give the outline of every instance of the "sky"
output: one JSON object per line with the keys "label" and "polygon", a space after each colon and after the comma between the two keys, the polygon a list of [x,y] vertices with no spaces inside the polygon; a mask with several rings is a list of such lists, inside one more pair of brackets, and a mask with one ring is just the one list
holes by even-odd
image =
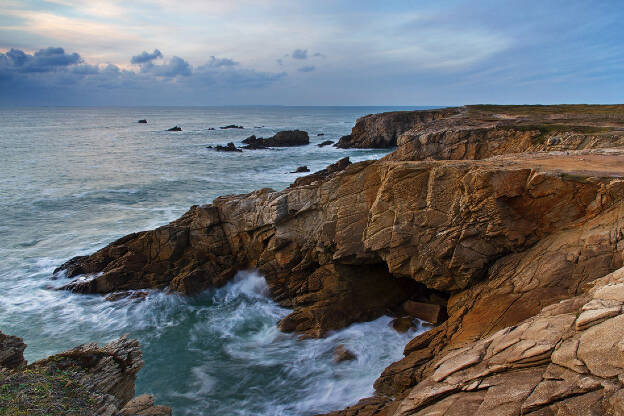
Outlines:
{"label": "sky", "polygon": [[431,106],[483,103],[519,104],[526,103],[619,103],[624,101],[624,11],[622,0],[482,0],[397,1],[345,0],[132,0],[0,0],[0,105],[362,105]]}

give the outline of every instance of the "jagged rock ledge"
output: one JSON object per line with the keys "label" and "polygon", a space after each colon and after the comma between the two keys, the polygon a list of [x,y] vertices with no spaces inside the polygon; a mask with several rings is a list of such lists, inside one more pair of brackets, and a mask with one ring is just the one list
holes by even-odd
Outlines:
{"label": "jagged rock ledge", "polygon": [[136,375],[143,365],[139,343],[124,336],[101,347],[96,344],[86,344],[28,365],[23,356],[23,352],[26,347],[21,338],[0,333],[0,408],[10,414],[44,414],[52,416],[68,414],[90,416],[131,416],[136,415],[171,416],[172,412],[168,406],[154,405],[154,397],[150,395],[142,395],[134,398]]}

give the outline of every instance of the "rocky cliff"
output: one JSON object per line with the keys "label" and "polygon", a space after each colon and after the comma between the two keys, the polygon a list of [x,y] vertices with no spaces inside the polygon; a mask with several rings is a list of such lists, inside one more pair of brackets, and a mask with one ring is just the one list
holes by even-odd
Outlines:
{"label": "rocky cliff", "polygon": [[136,375],[143,365],[138,341],[122,337],[101,347],[96,344],[87,344],[27,365],[22,353],[26,347],[21,338],[0,334],[0,392],[0,409],[8,415],[46,415],[123,416],[143,415],[150,416],[171,416],[171,408],[155,405],[153,396],[144,395],[134,398]]}
{"label": "rocky cliff", "polygon": [[400,314],[405,300],[428,302],[448,298],[444,322],[409,343],[403,360],[389,366],[375,383],[376,395],[336,414],[350,415],[459,414],[607,414],[620,414],[624,362],[615,331],[592,329],[615,325],[623,299],[595,295],[620,275],[611,273],[622,267],[624,192],[624,106],[477,106],[421,112],[392,113],[361,118],[356,127],[359,146],[397,137],[398,149],[382,160],[350,164],[344,161],[322,172],[301,178],[282,192],[265,189],[248,194],[217,198],[211,205],[193,207],[182,218],[157,229],[127,236],[89,256],[73,258],[56,272],[78,278],[65,287],[86,294],[153,287],[189,293],[224,284],[238,269],[257,268],[266,276],[273,298],[294,311],[279,324],[282,329],[316,337],[356,321],[372,319],[390,310]]}

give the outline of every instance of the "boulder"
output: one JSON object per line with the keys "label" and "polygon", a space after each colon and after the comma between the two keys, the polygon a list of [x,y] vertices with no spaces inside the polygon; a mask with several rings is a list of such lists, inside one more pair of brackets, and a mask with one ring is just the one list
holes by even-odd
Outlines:
{"label": "boulder", "polygon": [[405,317],[401,317],[393,319],[390,324],[396,331],[400,333],[404,333],[408,331],[413,328],[414,328],[414,324],[411,317],[407,316],[403,316]]}
{"label": "boulder", "polygon": [[333,144],[334,142],[330,140],[327,140],[322,142],[316,145],[319,147],[322,147]]}
{"label": "boulder", "polygon": [[338,363],[346,361],[351,361],[356,359],[357,358],[355,354],[348,349],[342,344],[338,344],[334,350],[334,360],[337,364]]}
{"label": "boulder", "polygon": [[219,128],[221,129],[242,129],[245,127],[239,125],[232,124],[225,126]]}
{"label": "boulder", "polygon": [[177,132],[182,131],[181,127],[177,126],[175,126],[173,127],[168,129],[167,131],[173,131]]}
{"label": "boulder", "polygon": [[146,119],[142,119],[137,121],[139,122],[137,123],[146,124],[147,124],[147,120]]}
{"label": "boulder", "polygon": [[443,316],[443,308],[438,304],[434,304],[414,301],[412,300],[407,300],[402,306],[403,310],[412,317],[434,324],[439,324]]}
{"label": "boulder", "polygon": [[18,337],[4,334],[0,331],[0,367],[14,369],[25,365],[28,363],[24,359],[23,353],[26,347],[23,341],[23,339]]}
{"label": "boulder", "polygon": [[294,171],[290,173],[297,173],[310,172],[309,168],[306,166],[300,166]]}

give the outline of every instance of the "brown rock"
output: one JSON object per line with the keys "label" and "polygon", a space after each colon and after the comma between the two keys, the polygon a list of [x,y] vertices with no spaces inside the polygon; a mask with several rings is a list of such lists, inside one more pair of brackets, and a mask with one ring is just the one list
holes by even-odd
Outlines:
{"label": "brown rock", "polygon": [[438,324],[442,317],[442,307],[438,304],[433,304],[413,301],[408,299],[402,306],[404,311],[413,317],[433,324]]}
{"label": "brown rock", "polygon": [[23,343],[23,339],[18,337],[4,334],[0,331],[0,367],[14,369],[25,365],[28,363],[24,359],[23,353],[27,345]]}
{"label": "brown rock", "polygon": [[334,352],[334,361],[338,363],[340,362],[347,361],[351,361],[356,359],[357,358],[355,354],[346,348],[343,344],[339,344],[335,349]]}
{"label": "brown rock", "polygon": [[414,328],[414,325],[411,317],[400,317],[392,320],[390,324],[396,331],[400,333],[404,333],[408,331],[413,328]]}

